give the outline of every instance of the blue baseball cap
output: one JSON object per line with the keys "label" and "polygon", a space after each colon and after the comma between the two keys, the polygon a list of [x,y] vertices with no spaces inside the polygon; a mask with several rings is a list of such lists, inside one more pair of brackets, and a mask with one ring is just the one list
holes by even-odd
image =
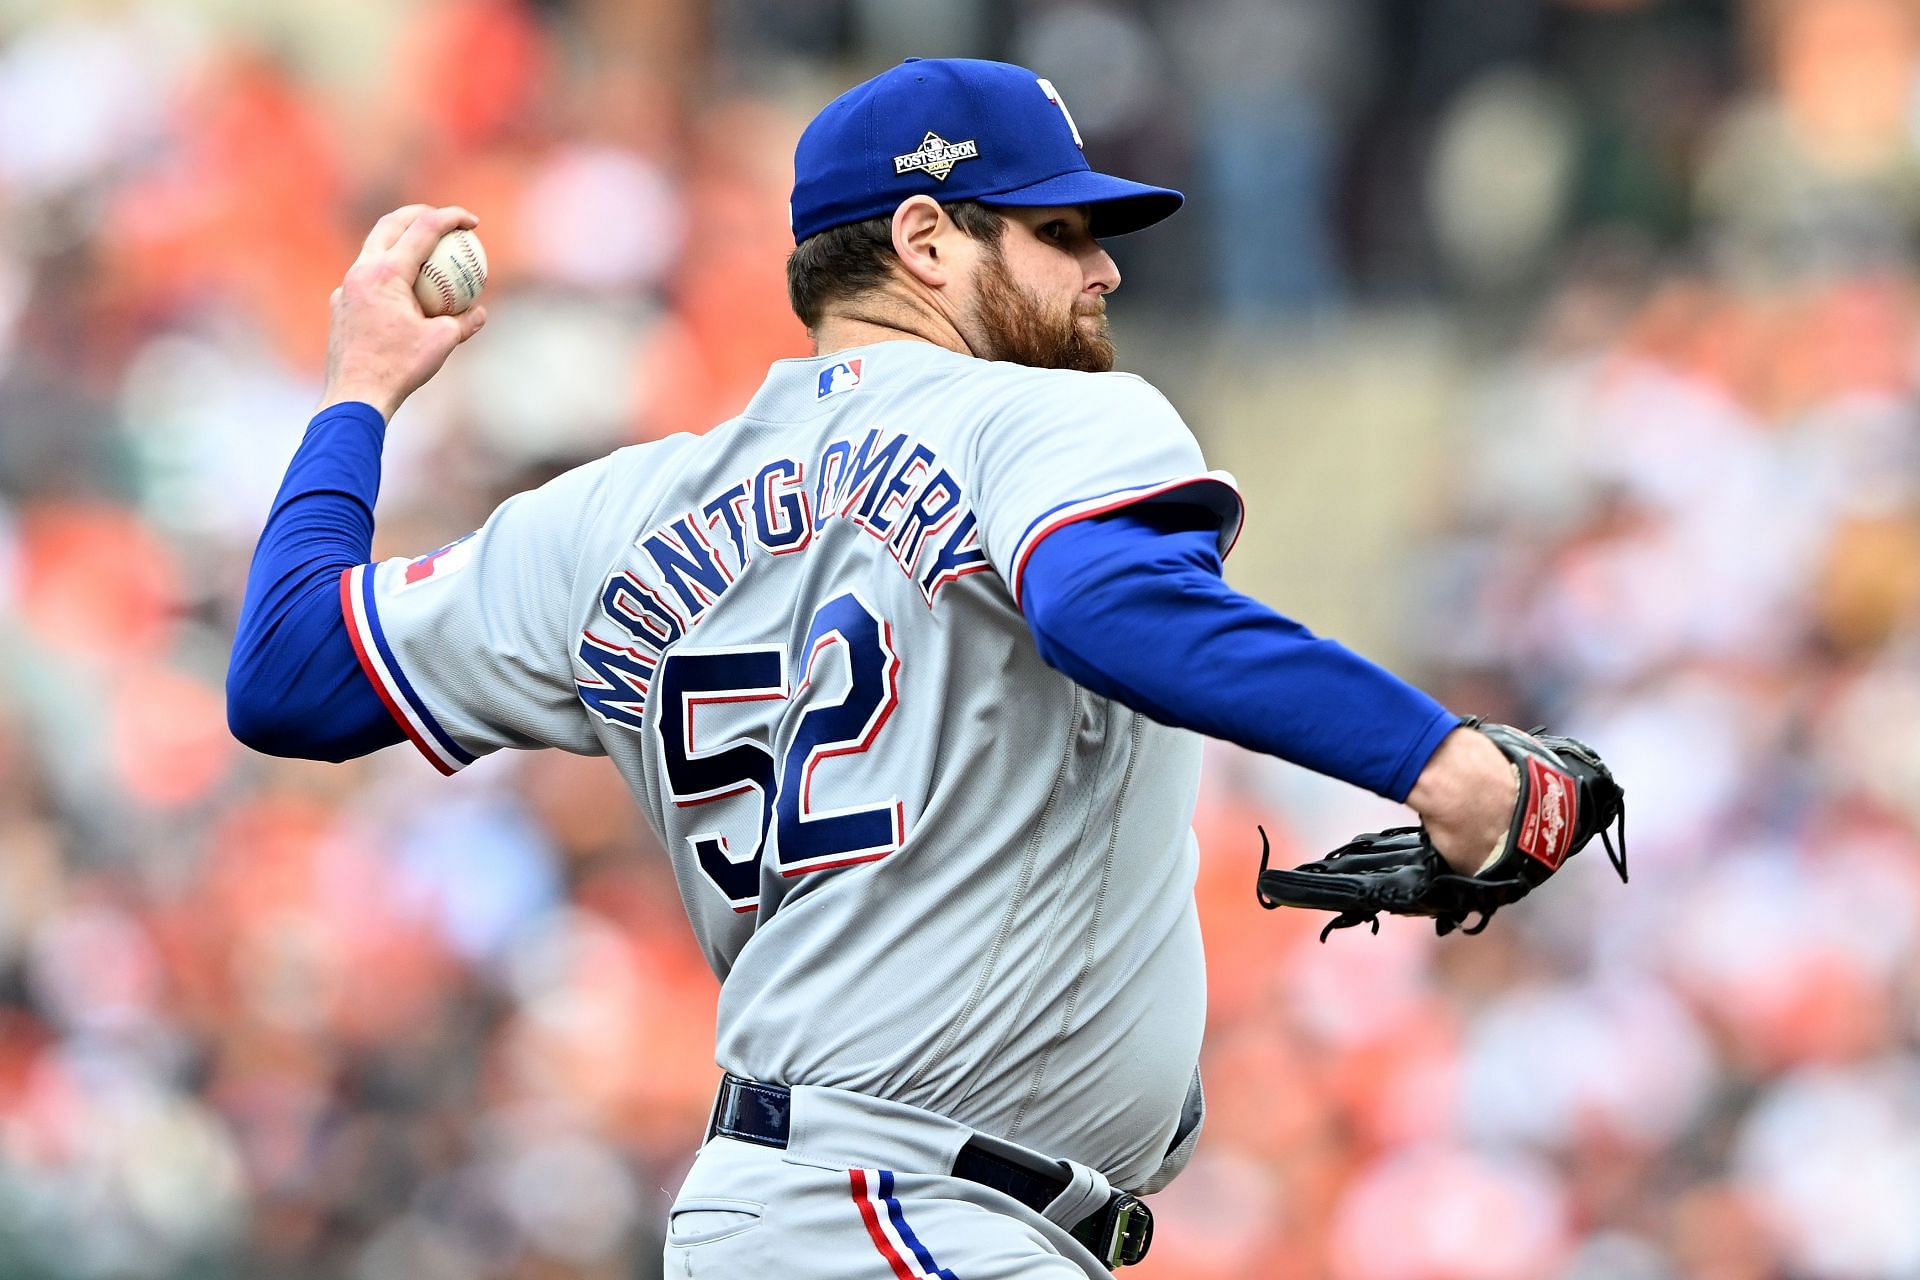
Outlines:
{"label": "blue baseball cap", "polygon": [[1182,193],[1092,171],[1084,156],[1077,128],[1052,83],[1027,68],[981,59],[910,59],[836,98],[811,121],[797,145],[790,219],[796,243],[831,227],[891,214],[906,198],[923,193],[945,203],[969,200],[992,206],[1088,206],[1093,235],[1108,236],[1139,230],[1169,216],[1185,202]]}

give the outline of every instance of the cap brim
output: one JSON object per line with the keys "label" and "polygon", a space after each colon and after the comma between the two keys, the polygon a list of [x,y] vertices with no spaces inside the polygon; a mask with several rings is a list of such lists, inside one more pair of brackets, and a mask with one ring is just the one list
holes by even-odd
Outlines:
{"label": "cap brim", "polygon": [[990,206],[1031,207],[1089,207],[1090,232],[1098,238],[1138,231],[1162,220],[1177,211],[1185,203],[1182,192],[1153,186],[1087,170],[1066,173],[1010,192],[975,197],[979,203]]}

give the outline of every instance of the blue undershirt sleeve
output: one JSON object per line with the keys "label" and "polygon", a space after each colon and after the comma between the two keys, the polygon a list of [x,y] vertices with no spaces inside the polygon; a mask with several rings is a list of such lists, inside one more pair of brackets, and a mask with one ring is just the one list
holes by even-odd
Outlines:
{"label": "blue undershirt sleeve", "polygon": [[355,758],[405,739],[359,665],[340,605],[339,578],[342,571],[370,559],[385,421],[370,405],[354,402],[328,407],[313,418],[289,467],[258,543],[249,572],[226,681],[229,728],[242,743],[266,754],[333,761]]}
{"label": "blue undershirt sleeve", "polygon": [[1241,744],[1402,802],[1457,718],[1431,697],[1376,665],[1229,587],[1223,580],[1212,516],[1193,507],[1132,507],[1055,530],[1033,550],[1025,571],[1021,604],[1044,660],[1079,683],[1163,723]]}

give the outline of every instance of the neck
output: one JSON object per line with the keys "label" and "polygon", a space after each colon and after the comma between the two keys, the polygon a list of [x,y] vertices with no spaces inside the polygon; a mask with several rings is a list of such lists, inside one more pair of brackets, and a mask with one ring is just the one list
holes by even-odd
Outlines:
{"label": "neck", "polygon": [[811,333],[816,355],[825,355],[849,348],[891,341],[921,341],[963,354],[976,354],[949,317],[922,309],[882,305],[857,305],[825,315]]}

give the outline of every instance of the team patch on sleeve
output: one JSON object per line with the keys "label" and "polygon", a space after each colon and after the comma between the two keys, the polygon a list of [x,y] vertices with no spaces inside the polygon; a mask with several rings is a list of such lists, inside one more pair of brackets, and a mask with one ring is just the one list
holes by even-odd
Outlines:
{"label": "team patch on sleeve", "polygon": [[416,747],[442,774],[451,774],[473,762],[476,756],[460,747],[432,715],[401,668],[381,627],[375,595],[377,565],[359,565],[343,571],[340,579],[342,605],[355,655],[388,711]]}
{"label": "team patch on sleeve", "polygon": [[409,562],[404,572],[402,586],[410,586],[437,576],[442,578],[456,572],[471,560],[477,545],[477,530],[462,536],[436,550]]}

